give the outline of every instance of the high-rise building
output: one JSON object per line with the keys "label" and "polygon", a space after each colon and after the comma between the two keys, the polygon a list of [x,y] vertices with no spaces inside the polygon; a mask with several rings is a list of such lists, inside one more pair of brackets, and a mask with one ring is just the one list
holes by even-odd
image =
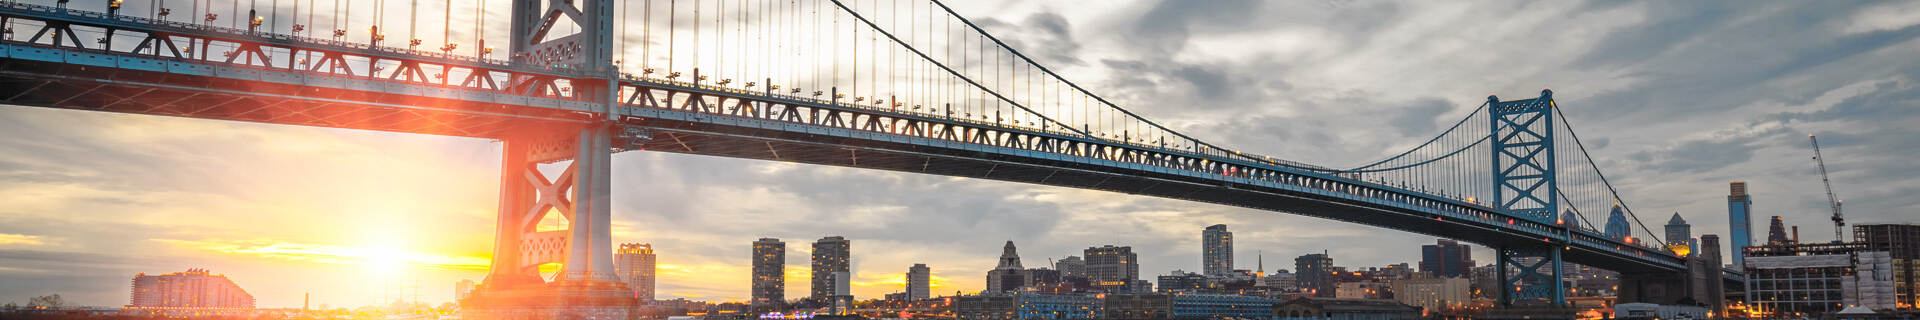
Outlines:
{"label": "high-rise building", "polygon": [[1134,283],[1139,281],[1139,263],[1137,255],[1131,251],[1131,246],[1118,246],[1107,245],[1100,247],[1089,247],[1084,252],[1086,267],[1086,275],[1091,285],[1111,291],[1129,291]]}
{"label": "high-rise building", "polygon": [[1732,255],[1731,264],[1736,268],[1743,266],[1745,253],[1741,248],[1752,246],[1751,225],[1751,216],[1752,202],[1748,192],[1746,182],[1742,181],[1730,182],[1729,212],[1730,233],[1729,237],[1730,251]]}
{"label": "high-rise building", "polygon": [[158,275],[137,274],[132,281],[131,302],[128,306],[146,308],[255,308],[255,298],[225,276],[210,273],[207,269],[190,269],[183,272]]}
{"label": "high-rise building", "polygon": [[1691,234],[1690,225],[1676,212],[1665,227],[1665,232],[1666,242],[1671,246],[1681,246],[1685,247],[1684,252],[1697,252],[1695,246],[1695,242]]}
{"label": "high-rise building", "polygon": [[785,243],[776,238],[762,238],[753,242],[752,285],[752,300],[751,305],[757,310],[763,310],[776,307],[785,302],[784,270],[785,262]]}
{"label": "high-rise building", "polygon": [[924,300],[930,298],[930,269],[923,263],[917,263],[910,268],[906,275],[905,294],[907,300],[914,301]]}
{"label": "high-rise building", "polygon": [[633,297],[644,303],[654,300],[656,285],[656,255],[650,244],[639,244],[628,243],[620,245],[614,257],[616,274],[625,282],[633,293]]}
{"label": "high-rise building", "polygon": [[1564,212],[1560,217],[1558,222],[1570,229],[1581,230],[1580,217],[1570,208]]}
{"label": "high-rise building", "polygon": [[1774,245],[1789,244],[1795,242],[1790,239],[1780,216],[1771,216],[1770,223],[1766,245]]}
{"label": "high-rise building", "polygon": [[1453,240],[1439,239],[1436,245],[1422,245],[1422,259],[1419,266],[1419,271],[1429,273],[1437,278],[1460,277],[1471,277],[1471,269],[1475,264],[1471,255],[1470,246],[1461,244]]}
{"label": "high-rise building", "polygon": [[455,293],[456,301],[460,300],[464,300],[468,298],[475,287],[475,282],[469,279],[463,279],[455,283]]}
{"label": "high-rise building", "polygon": [[998,260],[998,265],[987,274],[986,292],[1011,292],[1032,284],[1029,274],[1020,261],[1015,244],[1011,241],[1007,241],[1003,248],[1003,253]]}
{"label": "high-rise building", "polygon": [[1604,230],[1606,236],[1616,239],[1625,239],[1632,236],[1631,232],[1631,228],[1626,219],[1623,208],[1616,200],[1610,211]]}
{"label": "high-rise building", "polygon": [[1296,257],[1296,281],[1300,290],[1305,290],[1311,293],[1316,297],[1333,297],[1335,292],[1335,282],[1332,278],[1333,268],[1333,260],[1328,253],[1324,252],[1320,254],[1309,254]]}
{"label": "high-rise building", "polygon": [[1891,272],[1895,288],[1895,297],[1897,304],[1906,308],[1920,308],[1920,295],[1915,294],[1920,288],[1920,224],[1854,224],[1855,241],[1864,245],[1867,251],[1875,251],[1888,252],[1893,265]]}
{"label": "high-rise building", "polygon": [[1227,276],[1233,272],[1233,257],[1232,234],[1224,224],[1217,224],[1205,228],[1202,233],[1201,240],[1203,247],[1203,274],[1207,276]]}
{"label": "high-rise building", "polygon": [[1086,277],[1086,265],[1084,260],[1080,257],[1071,255],[1055,262],[1056,268],[1061,274],[1062,278],[1071,277],[1075,277],[1082,278]]}
{"label": "high-rise building", "polygon": [[850,272],[850,242],[843,237],[839,236],[829,236],[816,241],[813,245],[811,272],[812,277],[811,298],[818,300],[825,300],[834,295],[835,284],[832,274],[838,272]]}

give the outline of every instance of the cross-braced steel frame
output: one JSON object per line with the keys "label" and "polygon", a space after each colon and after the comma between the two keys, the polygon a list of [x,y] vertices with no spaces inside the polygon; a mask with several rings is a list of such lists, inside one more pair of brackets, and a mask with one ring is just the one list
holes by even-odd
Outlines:
{"label": "cross-braced steel frame", "polygon": [[[1488,109],[1490,113],[1495,191],[1495,209],[1513,217],[1557,225],[1554,213],[1559,204],[1553,128],[1554,106],[1550,90],[1543,90],[1538,98],[1501,102],[1497,96],[1488,96]],[[1503,305],[1519,299],[1544,299],[1556,305],[1565,305],[1565,286],[1559,276],[1563,269],[1562,250],[1568,234],[1563,225],[1559,231],[1544,239],[1540,245],[1497,246],[1501,284],[1499,299]],[[1509,268],[1518,269],[1518,274],[1508,274]]]}

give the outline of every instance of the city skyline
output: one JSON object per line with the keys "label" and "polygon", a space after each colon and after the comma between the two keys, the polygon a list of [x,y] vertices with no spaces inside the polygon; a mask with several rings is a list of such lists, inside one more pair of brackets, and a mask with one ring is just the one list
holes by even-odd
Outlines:
{"label": "city skyline", "polygon": [[[1806,132],[1834,139],[1825,151],[1851,222],[1896,222],[1920,204],[1901,195],[1920,186],[1901,179],[1920,169],[1887,150],[1911,150],[1914,129],[1893,125],[1915,117],[1916,70],[1913,20],[1885,16],[1903,2],[1856,8],[1821,8],[1815,4],[1764,4],[1781,10],[1752,10],[1721,17],[1713,4],[1503,4],[1458,5],[1377,3],[1267,4],[1226,1],[1176,6],[1144,2],[1072,10],[1064,3],[965,3],[955,10],[989,23],[989,28],[1125,106],[1207,139],[1304,162],[1343,165],[1377,159],[1463,116],[1488,93],[1517,97],[1550,85],[1602,164],[1644,221],[1656,222],[1677,210],[1699,235],[1727,235],[1723,186],[1733,180],[1752,182],[1756,217],[1783,216],[1787,225],[1824,229],[1828,213],[1803,139]],[[423,283],[425,287],[484,276],[492,223],[499,145],[483,140],[54,110],[0,106],[0,202],[0,282],[0,301],[59,293],[82,305],[124,305],[124,278],[139,272],[158,273],[201,267],[221,270],[269,307],[296,305],[302,293],[315,292],[315,304],[364,305],[383,285]],[[741,244],[758,237],[811,240],[830,233],[863,241],[854,258],[855,295],[872,298],[899,289],[902,265],[929,263],[936,295],[980,290],[973,278],[991,268],[1000,240],[1018,240],[1030,264],[1101,244],[1133,246],[1144,274],[1201,269],[1192,231],[1217,222],[1237,226],[1237,256],[1265,250],[1283,258],[1328,249],[1346,265],[1373,266],[1418,261],[1418,246],[1432,237],[1283,214],[1100,192],[886,172],[639,152],[616,155],[615,241],[659,245],[661,299],[745,300],[750,250]],[[1771,12],[1806,12],[1809,23],[1766,48],[1714,48],[1686,40],[1741,38],[1766,29]],[[1392,130],[1360,128],[1361,118],[1394,113]],[[787,280],[806,279],[806,264],[789,260]],[[1656,31],[1664,22],[1695,31],[1676,36]],[[450,290],[421,290],[435,301],[450,300]],[[1738,52],[1776,52],[1770,58],[1746,59]],[[1511,14],[1537,17],[1484,25]],[[788,297],[802,297],[806,286],[788,286]],[[1824,232],[1808,232],[1805,241],[1825,241]],[[1436,35],[1434,29],[1473,30]],[[1397,243],[1355,248],[1351,243]],[[1254,38],[1273,41],[1245,47]],[[1278,19],[1214,19],[1210,16]]]}

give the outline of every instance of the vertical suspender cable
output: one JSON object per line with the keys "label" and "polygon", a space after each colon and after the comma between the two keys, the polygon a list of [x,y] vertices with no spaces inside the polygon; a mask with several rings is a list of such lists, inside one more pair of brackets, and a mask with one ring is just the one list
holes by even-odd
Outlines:
{"label": "vertical suspender cable", "polygon": [[642,44],[643,58],[640,65],[642,69],[651,69],[647,66],[651,63],[651,53],[652,33],[651,35],[652,17],[651,10],[653,6],[653,0],[645,0],[643,12],[643,39]]}
{"label": "vertical suspender cable", "polygon": [[701,49],[700,45],[701,31],[701,23],[700,12],[702,1],[696,0],[693,8],[695,26],[694,26],[692,62],[692,69],[696,75],[692,82],[697,85],[699,82],[698,76],[699,72],[699,66]]}
{"label": "vertical suspender cable", "polygon": [[668,56],[669,60],[668,71],[676,70],[677,66],[674,59],[677,54],[674,47],[677,43],[677,0],[669,0],[670,4],[668,13],[669,17],[668,34],[669,32],[669,47]]}
{"label": "vertical suspender cable", "polygon": [[419,0],[410,0],[410,4],[408,20],[409,20],[408,40],[409,50],[414,50],[417,45],[413,44],[415,40],[418,40],[417,33],[417,24],[419,19],[418,10],[418,4]]}

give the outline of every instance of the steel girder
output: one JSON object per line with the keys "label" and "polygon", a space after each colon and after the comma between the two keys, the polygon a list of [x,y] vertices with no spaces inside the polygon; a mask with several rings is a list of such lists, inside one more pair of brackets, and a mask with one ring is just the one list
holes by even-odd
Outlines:
{"label": "steel girder", "polygon": [[[1160,196],[1297,213],[1497,245],[1554,236],[1554,226],[1518,218],[1486,206],[1363,181],[1310,168],[1275,165],[1225,150],[1132,143],[1086,136],[1060,129],[961,119],[928,112],[861,106],[717,86],[633,78],[612,79],[613,70],[544,66],[523,62],[493,61],[218,28],[44,10],[16,10],[12,3],[0,8],[0,16],[77,21],[74,26],[146,31],[144,49],[52,47],[48,44],[9,43],[16,47],[46,51],[61,58],[6,58],[0,65],[24,66],[0,75],[21,82],[1,94],[36,99],[6,101],[31,105],[247,121],[499,138],[525,128],[576,128],[612,119],[624,123],[676,123],[637,131],[619,130],[621,137],[652,137],[619,149],[643,149],[864,167],[875,166],[937,174],[1030,182]],[[1567,258],[1596,265],[1664,270],[1678,267],[1652,250],[1610,240],[1573,237]],[[1250,189],[1284,190],[1291,197],[1325,202],[1318,204],[1293,202],[1292,209],[1248,201]],[[207,45],[240,47],[248,42],[259,44],[242,51],[257,62],[208,57]],[[889,162],[892,157],[865,154],[915,154],[932,150],[961,150],[965,152],[920,159],[916,166]],[[91,92],[95,87],[119,90],[106,100],[57,94]],[[479,100],[471,108],[423,109],[438,102]],[[314,89],[333,97],[325,107],[308,106]],[[1349,215],[1312,214],[1301,208],[1330,206]],[[443,129],[491,120],[492,126],[456,131]],[[391,115],[364,115],[355,109],[402,110]],[[754,127],[756,137],[740,137],[726,131]],[[1105,175],[1091,179],[1090,172],[1129,172],[1140,177]],[[407,97],[440,95],[454,92],[424,103]],[[445,124],[444,114],[472,115]],[[303,66],[294,55],[310,57]],[[730,122],[734,127],[704,125]],[[278,98],[295,102],[261,102]]]}
{"label": "steel girder", "polygon": [[[1527,299],[1538,299],[1547,301],[1556,306],[1565,306],[1566,287],[1560,273],[1565,270],[1562,255],[1564,249],[1560,246],[1548,244],[1535,246],[1513,246],[1496,248],[1499,263],[1497,267],[1502,284],[1498,297],[1500,305],[1509,305],[1516,300]],[[1516,270],[1518,274],[1509,274]]]}
{"label": "steel girder", "polygon": [[[1538,98],[1502,102],[1495,96],[1488,97],[1491,126],[1495,196],[1494,209],[1509,216],[1557,226],[1547,231],[1541,245],[1497,247],[1502,284],[1499,296],[1501,304],[1506,305],[1517,299],[1544,299],[1556,306],[1566,305],[1564,287],[1559,274],[1563,270],[1562,244],[1573,244],[1571,233],[1555,221],[1555,211],[1559,204],[1554,136],[1554,104],[1550,90],[1543,90]],[[1538,259],[1528,263],[1515,259],[1522,257]],[[1518,269],[1519,275],[1507,275],[1509,268]],[[1540,272],[1541,267],[1550,267],[1550,272]]]}
{"label": "steel girder", "polygon": [[1504,102],[1492,95],[1488,99],[1493,139],[1492,152],[1495,187],[1495,209],[1511,215],[1542,223],[1554,223],[1558,200],[1557,175],[1553,128],[1553,103],[1550,90],[1543,90],[1539,98]]}

